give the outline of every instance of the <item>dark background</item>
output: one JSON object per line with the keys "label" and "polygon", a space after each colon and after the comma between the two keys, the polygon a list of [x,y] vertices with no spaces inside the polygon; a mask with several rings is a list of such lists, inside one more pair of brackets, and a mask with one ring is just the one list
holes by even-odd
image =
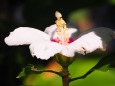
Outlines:
{"label": "dark background", "polygon": [[101,26],[110,28],[115,29],[115,8],[114,3],[110,3],[109,1],[111,0],[0,0],[0,80],[1,78],[0,82],[1,86],[20,86],[22,82],[22,80],[20,79],[16,79],[16,77],[22,69],[22,68],[28,64],[38,64],[36,65],[42,64],[46,65],[49,60],[47,61],[37,60],[39,59],[33,58],[31,57],[30,52],[28,48],[28,46],[12,47],[7,46],[4,42],[4,38],[9,35],[9,32],[13,31],[15,28],[23,26],[37,28],[43,30],[45,29],[45,27],[49,26],[55,23],[56,18],[55,17],[55,11],[60,11],[63,15],[64,20],[66,20],[67,21],[69,13],[70,13],[75,10],[82,8],[86,8],[90,9],[91,13],[91,17],[96,26],[97,27],[101,27]]}

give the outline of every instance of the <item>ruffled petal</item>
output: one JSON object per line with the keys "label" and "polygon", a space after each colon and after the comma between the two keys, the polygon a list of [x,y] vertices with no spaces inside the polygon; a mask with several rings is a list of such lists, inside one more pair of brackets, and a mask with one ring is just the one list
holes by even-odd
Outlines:
{"label": "ruffled petal", "polygon": [[105,51],[108,44],[113,38],[115,35],[114,31],[108,28],[94,28],[96,29],[92,29],[86,32],[85,32],[79,36],[79,38],[75,41],[65,47],[65,50],[68,50],[69,53],[69,51],[72,52],[68,55],[73,56],[74,56],[75,52],[82,54],[85,54],[90,53],[98,49],[103,50],[101,51]]}
{"label": "ruffled petal", "polygon": [[44,32],[48,34],[49,36],[50,34],[51,39],[57,38],[58,34],[57,36],[56,31],[57,27],[56,24],[54,24],[50,26],[45,29]]}
{"label": "ruffled petal", "polygon": [[5,43],[10,46],[15,45],[19,45],[30,44],[36,41],[39,41],[46,40],[50,41],[50,39],[49,35],[48,35],[45,33],[39,30],[33,28],[27,27],[20,27],[16,29],[12,32],[11,32],[9,36],[5,38]]}
{"label": "ruffled petal", "polygon": [[41,42],[36,42],[31,44],[30,47],[29,46],[32,56],[36,56],[38,58],[46,60],[58,53],[60,53],[62,50],[63,46],[59,44],[54,42],[43,41]]}
{"label": "ruffled petal", "polygon": [[[58,35],[56,32],[57,27],[55,23],[54,25],[52,25],[46,28],[44,32],[48,34],[49,36],[50,34],[51,39],[55,39],[59,36]],[[78,35],[79,34],[78,29],[74,28],[68,28],[68,30],[69,38],[76,39]]]}

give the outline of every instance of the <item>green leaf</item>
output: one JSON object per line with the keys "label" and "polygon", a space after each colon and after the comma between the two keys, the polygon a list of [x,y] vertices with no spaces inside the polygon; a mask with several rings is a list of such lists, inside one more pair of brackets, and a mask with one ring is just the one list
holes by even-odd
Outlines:
{"label": "green leaf", "polygon": [[34,66],[30,64],[24,68],[23,69],[16,78],[20,78],[25,76],[31,73],[31,67]]}
{"label": "green leaf", "polygon": [[[39,74],[43,72],[41,71],[34,71],[38,69],[34,68],[34,65],[30,64],[24,68],[23,69],[16,78],[20,78],[30,74]],[[32,70],[33,67],[35,70]]]}
{"label": "green leaf", "polygon": [[[99,62],[102,57],[101,55],[89,55],[87,56],[81,56],[77,57],[77,59],[69,66],[69,70],[72,78],[78,77],[84,75],[85,74],[91,69],[92,72],[92,68]],[[89,73],[88,72],[88,74],[89,74]]]}
{"label": "green leaf", "polygon": [[31,69],[33,65],[29,65],[25,67],[25,73],[26,75],[31,74]]}
{"label": "green leaf", "polygon": [[26,75],[25,72],[25,68],[23,68],[23,69],[16,78],[20,78]]}
{"label": "green leaf", "polygon": [[[101,58],[97,58],[97,59],[95,59],[96,62],[95,62],[93,60],[91,61],[92,60],[87,58],[87,59],[77,59],[77,66],[75,66],[75,69],[73,70],[70,68],[72,70],[72,72],[70,71],[70,73],[73,73],[73,71],[75,71],[75,69],[77,69],[76,71],[78,72],[74,73],[74,76],[76,76],[76,77],[72,77],[71,81],[78,80],[79,79],[82,79],[85,78],[96,70],[100,70],[102,72],[102,71],[108,71],[110,70],[113,71],[114,69],[111,68],[115,68],[115,58],[114,57],[115,57],[114,53],[110,53],[110,54],[104,56],[101,56],[101,55],[99,57],[101,57]],[[77,69],[78,66],[82,66],[79,69]],[[94,56],[98,57],[98,55],[94,55],[92,54]],[[91,62],[93,62],[93,65],[91,65]],[[79,71],[77,71],[77,70],[79,70]],[[90,57],[91,55],[89,56]],[[82,65],[82,64],[84,64]],[[89,68],[89,67],[91,67]],[[92,57],[93,58],[93,57]],[[71,67],[71,66],[70,66]],[[75,75],[76,74],[76,75]]]}
{"label": "green leaf", "polygon": [[107,71],[111,69],[110,66],[110,64],[107,64],[103,66],[98,69],[95,70],[103,71],[103,72]]}
{"label": "green leaf", "polygon": [[95,69],[105,71],[109,70],[113,68],[115,68],[115,57],[114,59],[115,55],[114,53],[112,53],[102,58],[92,69],[97,70]]}
{"label": "green leaf", "polygon": [[111,64],[107,64],[103,66],[98,69],[95,69],[103,72],[110,71],[115,71],[115,67],[112,67]]}

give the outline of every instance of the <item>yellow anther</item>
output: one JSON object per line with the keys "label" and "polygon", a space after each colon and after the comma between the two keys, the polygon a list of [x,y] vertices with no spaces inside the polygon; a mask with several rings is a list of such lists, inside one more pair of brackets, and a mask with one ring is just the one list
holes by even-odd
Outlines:
{"label": "yellow anther", "polygon": [[56,18],[59,19],[62,17],[61,12],[60,14],[57,10],[55,13]]}
{"label": "yellow anther", "polygon": [[56,21],[57,29],[57,34],[59,35],[60,43],[60,44],[65,45],[67,45],[69,40],[68,28],[66,27],[66,23],[62,18],[61,12],[60,14],[57,10],[55,14],[55,15],[57,19]]}

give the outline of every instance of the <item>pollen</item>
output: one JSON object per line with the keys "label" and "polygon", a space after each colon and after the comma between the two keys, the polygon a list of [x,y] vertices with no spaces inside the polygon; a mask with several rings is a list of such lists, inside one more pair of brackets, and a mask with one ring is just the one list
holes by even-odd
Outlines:
{"label": "pollen", "polygon": [[55,22],[57,27],[57,31],[56,31],[58,35],[58,41],[59,39],[58,43],[64,45],[68,45],[69,43],[69,38],[68,29],[66,25],[66,23],[63,19],[61,13],[60,14],[57,10],[55,14],[55,15],[57,19]]}

